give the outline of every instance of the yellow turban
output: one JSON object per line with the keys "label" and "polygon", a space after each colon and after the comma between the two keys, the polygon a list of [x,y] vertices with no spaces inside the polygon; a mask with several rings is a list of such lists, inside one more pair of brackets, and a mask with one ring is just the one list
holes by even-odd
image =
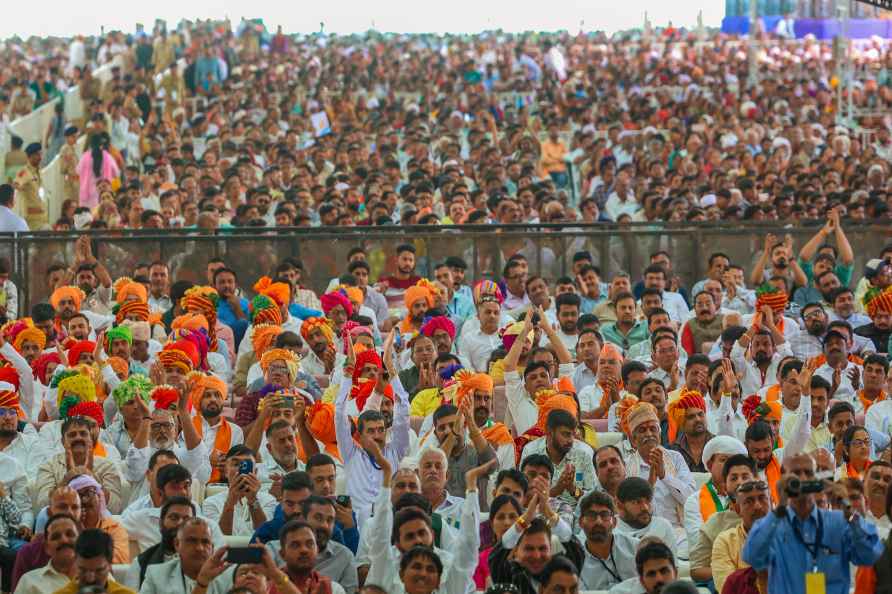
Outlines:
{"label": "yellow turban", "polygon": [[275,361],[283,361],[287,366],[289,371],[289,375],[292,381],[296,378],[299,366],[299,358],[291,351],[287,349],[277,348],[273,348],[264,353],[260,360],[261,367],[264,373],[268,370],[269,366]]}
{"label": "yellow turban", "polygon": [[64,299],[71,299],[74,303],[77,310],[80,310],[82,304],[86,294],[79,288],[74,286],[64,286],[55,290],[50,297],[50,302],[54,309],[58,311],[60,302]]}

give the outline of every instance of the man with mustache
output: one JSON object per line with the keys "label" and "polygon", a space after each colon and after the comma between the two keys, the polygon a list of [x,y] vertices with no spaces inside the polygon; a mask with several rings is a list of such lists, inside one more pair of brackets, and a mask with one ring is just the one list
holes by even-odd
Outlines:
{"label": "man with mustache", "polygon": [[626,477],[626,471],[621,452],[616,446],[610,445],[606,445],[596,450],[594,458],[594,464],[598,481],[598,489],[602,490],[615,497],[617,492],[618,487]]}
{"label": "man with mustache", "polygon": [[[236,445],[226,452],[224,466],[225,477],[228,488],[223,492],[207,497],[202,504],[203,515],[209,519],[217,522],[225,535],[249,536],[275,514],[276,500],[271,494],[261,491],[261,485],[256,473],[256,456],[252,450],[243,445]],[[251,467],[246,473],[242,467],[247,464]]]}
{"label": "man with mustache", "polygon": [[[754,394],[777,383],[777,367],[783,357],[792,355],[783,333],[775,325],[773,312],[766,306],[753,317],[752,325],[738,340],[732,348],[730,357],[737,371],[743,374],[740,380],[742,395]],[[750,357],[745,356],[749,352]]]}
{"label": "man with mustache", "polygon": [[892,519],[886,513],[887,492],[892,481],[892,465],[882,460],[872,462],[866,474],[864,482],[864,491],[866,498],[866,519],[876,525],[880,539],[885,541],[892,527]]}
{"label": "man with mustache", "polygon": [[707,472],[705,461],[703,457],[703,452],[706,445],[714,436],[707,430],[706,419],[706,403],[700,392],[693,390],[683,389],[678,398],[669,404],[667,413],[672,422],[670,431],[677,430],[675,442],[668,448],[681,454],[691,472]]}
{"label": "man with mustache", "polygon": [[121,499],[121,477],[115,463],[108,458],[94,457],[94,444],[91,432],[92,426],[90,421],[80,416],[73,416],[66,419],[61,426],[63,452],[52,457],[37,469],[36,488],[36,507],[47,505],[49,494],[55,486],[67,484],[70,479],[81,474],[87,474],[94,477],[99,482],[107,496],[109,511],[120,512],[123,507]]}
{"label": "man with mustache", "polygon": [[354,556],[351,550],[342,544],[332,539],[336,516],[334,501],[329,498],[312,495],[302,502],[303,519],[314,529],[318,549],[318,553],[314,567],[316,571],[342,586],[347,594],[353,594],[358,587],[357,570],[353,562]]}
{"label": "man with mustache", "polygon": [[790,348],[794,356],[802,360],[807,360],[822,354],[824,335],[827,331],[829,322],[826,312],[820,303],[808,303],[801,309],[800,313],[805,331],[798,334],[789,340]]}
{"label": "man with mustache", "polygon": [[178,463],[182,463],[195,480],[206,484],[212,473],[209,452],[192,422],[188,409],[188,392],[158,385],[149,395],[156,406],[151,413],[142,398],[134,398],[134,404],[142,409],[142,422],[125,457],[124,478],[131,483],[131,508],[139,498],[144,497],[141,507],[150,507],[160,505],[161,501],[150,501],[150,489],[153,482],[149,474],[153,467],[152,461],[160,451],[169,451]]}
{"label": "man with mustache", "polygon": [[850,324],[854,328],[868,324],[872,321],[869,316],[856,310],[855,294],[851,289],[845,286],[841,286],[831,292],[829,303],[832,308],[830,315],[831,321],[844,321]]}
{"label": "man with mustache", "polygon": [[[45,546],[45,534],[37,534],[18,551],[12,573],[11,589],[15,591],[17,584],[24,574],[36,568],[44,567],[48,562],[50,558]],[[67,515],[74,519],[79,531],[81,527],[81,507],[80,498],[77,491],[65,484],[51,491],[47,512],[49,517],[61,514]]]}
{"label": "man with mustache", "polygon": [[175,496],[168,499],[161,508],[159,523],[161,535],[161,541],[139,554],[131,565],[128,575],[133,576],[138,571],[140,586],[143,583],[148,567],[166,562],[172,555],[176,554],[174,543],[179,527],[186,521],[196,516],[195,506],[189,498],[180,496]]}
{"label": "man with mustache", "polygon": [[627,535],[638,540],[651,536],[659,539],[675,550],[678,544],[676,536],[669,522],[663,518],[654,516],[652,512],[654,491],[646,479],[635,477],[628,477],[618,487],[616,497],[618,508],[619,518],[616,523],[616,531]]}
{"label": "man with mustache", "polygon": [[631,404],[621,415],[621,425],[629,438],[633,451],[626,461],[627,476],[645,477],[654,489],[654,514],[668,520],[674,529],[682,529],[682,511],[685,501],[695,490],[695,482],[682,455],[677,452],[660,447],[660,422],[653,405],[643,402]]}
{"label": "man with mustache", "polygon": [[857,414],[867,412],[863,403],[856,396],[856,392],[860,389],[863,370],[862,366],[855,362],[849,360],[849,350],[847,337],[837,330],[830,329],[824,337],[823,350],[826,362],[817,369],[814,374],[828,381],[832,387],[830,397],[838,401],[848,402],[853,405]]}
{"label": "man with mustache", "polygon": [[767,515],[771,509],[771,503],[768,485],[762,481],[757,480],[741,484],[737,488],[736,495],[732,506],[741,518],[741,523],[737,526],[724,531],[717,536],[713,545],[712,566],[713,579],[717,592],[722,592],[725,581],[730,574],[738,570],[749,566],[741,558],[741,551],[749,533],[755,521]]}
{"label": "man with mustache", "polygon": [[661,594],[664,587],[677,579],[677,569],[674,556],[670,548],[665,544],[655,539],[647,539],[640,544],[635,556],[635,563],[639,581],[644,590],[644,594]]}
{"label": "man with mustache", "polygon": [[[140,590],[140,594],[192,594],[207,590],[208,583],[202,583],[199,574],[206,561],[214,554],[214,545],[211,528],[208,521],[202,518],[192,517],[183,521],[177,530],[172,544],[177,555],[168,561],[148,566]],[[215,587],[221,587],[225,592],[231,585],[233,573],[229,572],[214,578]]]}
{"label": "man with mustache", "polygon": [[638,540],[626,532],[616,529],[617,523],[614,499],[604,492],[595,490],[584,497],[580,503],[580,513],[579,526],[585,536],[584,547],[584,559],[580,572],[582,587],[587,590],[606,590],[627,579],[633,578],[636,574],[634,560],[635,550]]}
{"label": "man with mustache", "polygon": [[15,592],[23,594],[43,594],[47,592],[53,592],[63,587],[76,576],[75,557],[75,545],[80,529],[78,520],[66,513],[60,513],[49,516],[44,530],[43,545],[44,549],[49,558],[49,562],[44,566],[29,571],[22,576],[15,588]]}
{"label": "man with mustache", "polygon": [[222,413],[228,391],[226,383],[214,376],[201,374],[190,375],[189,390],[192,406],[198,413],[192,417],[191,422],[210,454],[210,459],[213,469],[209,482],[220,482],[222,478],[222,464],[226,454],[231,448],[244,443],[244,435],[241,427],[223,418]]}

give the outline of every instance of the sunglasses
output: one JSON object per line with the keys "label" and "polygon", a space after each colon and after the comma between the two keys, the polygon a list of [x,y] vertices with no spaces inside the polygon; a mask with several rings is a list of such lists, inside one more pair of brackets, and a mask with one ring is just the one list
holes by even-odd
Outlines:
{"label": "sunglasses", "polygon": [[738,486],[737,490],[737,494],[750,492],[755,490],[762,491],[767,490],[768,486],[766,482],[762,481],[749,481]]}

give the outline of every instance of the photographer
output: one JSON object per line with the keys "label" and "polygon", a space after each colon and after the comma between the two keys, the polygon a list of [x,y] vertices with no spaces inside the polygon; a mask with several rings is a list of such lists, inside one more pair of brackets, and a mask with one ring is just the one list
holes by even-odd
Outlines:
{"label": "photographer", "polygon": [[850,586],[850,564],[873,565],[883,550],[874,526],[866,522],[847,505],[842,512],[817,509],[814,494],[824,489],[822,481],[816,480],[815,460],[806,455],[796,455],[784,461],[786,472],[778,484],[779,504],[773,513],[761,519],[753,526],[743,550],[743,559],[757,570],[768,570],[769,591],[790,594],[805,594],[807,582],[811,589],[826,583],[826,594],[847,594]]}

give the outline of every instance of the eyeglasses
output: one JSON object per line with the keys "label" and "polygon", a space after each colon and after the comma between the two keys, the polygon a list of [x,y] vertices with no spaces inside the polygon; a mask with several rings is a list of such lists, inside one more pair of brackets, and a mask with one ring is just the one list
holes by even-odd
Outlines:
{"label": "eyeglasses", "polygon": [[18,412],[17,409],[13,408],[9,408],[3,407],[4,408],[0,408],[0,417],[7,416],[17,416]]}
{"label": "eyeglasses", "polygon": [[737,488],[737,493],[745,493],[750,492],[755,490],[762,491],[767,490],[768,486],[766,482],[762,481],[750,481],[741,484]]}
{"label": "eyeglasses", "polygon": [[276,365],[272,364],[268,367],[268,371],[271,372],[287,373],[288,369],[287,365]]}
{"label": "eyeglasses", "polygon": [[174,424],[170,422],[158,422],[150,424],[150,429],[155,431],[174,428]]}
{"label": "eyeglasses", "polygon": [[582,514],[582,516],[588,519],[595,520],[599,519],[603,521],[608,521],[614,517],[614,512],[607,510],[599,512],[595,511],[589,511]]}
{"label": "eyeglasses", "polygon": [[869,447],[871,444],[871,438],[865,438],[863,439],[856,439],[851,441],[850,444],[851,446],[860,447]]}

